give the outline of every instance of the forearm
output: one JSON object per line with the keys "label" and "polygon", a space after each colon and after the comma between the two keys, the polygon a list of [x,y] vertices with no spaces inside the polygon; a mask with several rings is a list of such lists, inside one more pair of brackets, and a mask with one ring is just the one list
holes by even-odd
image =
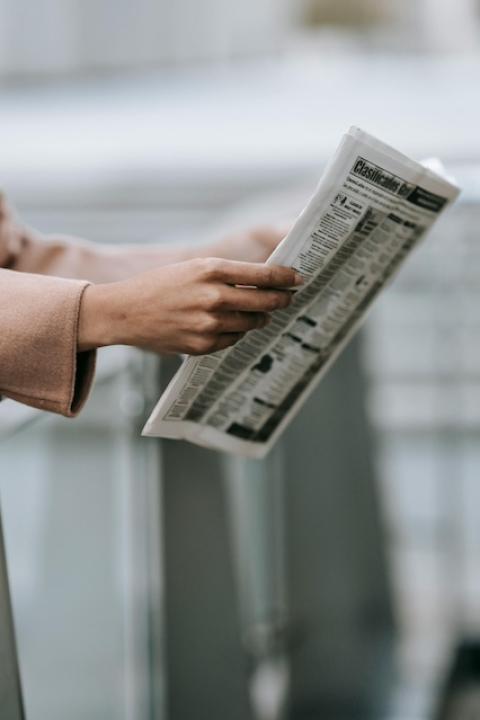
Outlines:
{"label": "forearm", "polygon": [[0,304],[2,308],[0,315],[0,394],[28,405],[70,416],[77,414],[86,400],[92,383],[95,363],[95,353],[77,353],[77,340],[82,297],[87,287],[87,282],[54,278],[0,269]]}
{"label": "forearm", "polygon": [[121,246],[117,245],[104,245],[62,235],[46,235],[26,226],[15,216],[4,197],[0,193],[0,267],[4,267],[20,272],[32,273],[73,279],[80,278],[96,283],[120,280],[156,267],[188,260],[196,256],[200,257],[214,254],[215,246],[201,247],[162,244]]}
{"label": "forearm", "polygon": [[0,195],[0,265],[13,270],[73,279],[80,278],[95,283],[107,283],[122,280],[145,271],[197,258],[216,257],[254,262],[264,262],[286,233],[280,228],[258,228],[251,231],[238,233],[204,244],[181,245],[165,244],[137,245],[103,245],[65,236],[46,236],[25,226],[16,219]]}
{"label": "forearm", "polygon": [[101,282],[106,283],[125,279],[149,270],[190,260],[196,258],[209,257],[218,255],[216,245],[201,245],[195,246],[164,244],[111,246],[103,245],[91,246],[92,254],[86,261],[86,268],[91,267],[95,277],[86,278],[94,282]]}
{"label": "forearm", "polygon": [[274,225],[254,228],[250,230],[240,231],[221,237],[212,238],[212,242],[190,245],[133,245],[114,249],[113,255],[108,255],[110,248],[103,246],[98,246],[97,254],[105,253],[106,261],[114,260],[110,272],[117,273],[112,279],[123,279],[132,275],[157,267],[174,264],[198,258],[208,258],[215,257],[229,260],[244,261],[255,263],[264,263],[273,251],[287,234],[289,229],[288,225],[283,224],[278,226]]}
{"label": "forearm", "polygon": [[107,283],[121,280],[151,269],[188,260],[196,256],[206,256],[210,254],[207,248],[195,248],[186,246],[158,245],[110,245],[93,243],[76,238],[61,236],[42,236],[34,231],[25,231],[24,249],[14,269],[24,271],[67,278],[81,278],[94,283]]}

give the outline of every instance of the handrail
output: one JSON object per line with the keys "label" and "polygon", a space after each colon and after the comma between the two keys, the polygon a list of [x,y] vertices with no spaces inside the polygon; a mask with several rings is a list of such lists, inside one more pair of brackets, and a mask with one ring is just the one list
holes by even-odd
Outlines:
{"label": "handrail", "polygon": [[[0,404],[0,443],[33,424],[49,418],[49,414],[37,409],[17,403],[5,398]],[[96,378],[96,384],[103,384],[115,376],[125,371],[139,356],[138,352],[124,347],[117,347],[102,351],[98,364]]]}

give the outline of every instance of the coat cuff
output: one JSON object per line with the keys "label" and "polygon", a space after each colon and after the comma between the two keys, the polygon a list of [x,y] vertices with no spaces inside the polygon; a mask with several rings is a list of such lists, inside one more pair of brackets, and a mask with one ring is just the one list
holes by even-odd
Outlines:
{"label": "coat cuff", "polygon": [[82,296],[89,283],[85,281],[67,280],[0,269],[0,298],[2,309],[0,320],[0,394],[36,408],[61,414],[68,417],[78,414],[88,397],[94,378],[96,355],[94,351],[78,353],[78,326]]}

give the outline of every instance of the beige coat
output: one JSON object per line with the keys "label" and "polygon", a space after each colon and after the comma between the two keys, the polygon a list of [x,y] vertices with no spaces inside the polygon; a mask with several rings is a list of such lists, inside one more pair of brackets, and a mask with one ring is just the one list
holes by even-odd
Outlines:
{"label": "beige coat", "polygon": [[4,200],[0,197],[0,395],[39,408],[70,416],[77,414],[87,398],[94,375],[95,352],[77,353],[77,342],[79,312],[82,295],[89,280],[66,279],[74,277],[89,277],[89,246],[72,244],[61,240],[47,240],[17,223]]}

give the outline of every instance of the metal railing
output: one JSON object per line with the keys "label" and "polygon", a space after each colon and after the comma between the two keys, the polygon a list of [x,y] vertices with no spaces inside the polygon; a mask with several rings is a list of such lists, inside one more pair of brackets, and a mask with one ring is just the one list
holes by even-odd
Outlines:
{"label": "metal railing", "polygon": [[24,720],[23,696],[21,686],[13,619],[7,569],[1,514],[0,515],[0,706],[4,720]]}

